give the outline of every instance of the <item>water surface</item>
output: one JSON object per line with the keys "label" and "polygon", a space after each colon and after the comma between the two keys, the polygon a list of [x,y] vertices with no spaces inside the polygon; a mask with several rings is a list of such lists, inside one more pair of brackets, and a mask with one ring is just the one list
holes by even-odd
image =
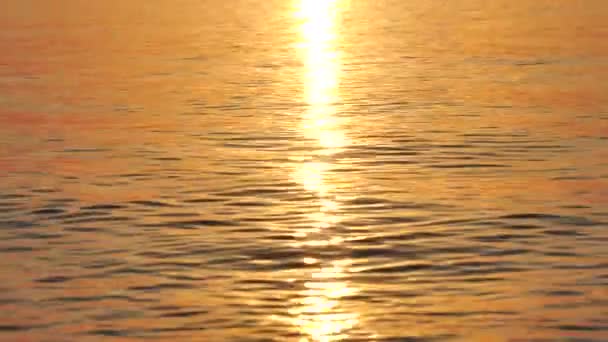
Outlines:
{"label": "water surface", "polygon": [[603,1],[488,1],[316,0],[145,1],[7,0],[0,14],[0,236],[0,339],[10,341],[186,340],[198,341],[608,341],[608,92],[608,8]]}

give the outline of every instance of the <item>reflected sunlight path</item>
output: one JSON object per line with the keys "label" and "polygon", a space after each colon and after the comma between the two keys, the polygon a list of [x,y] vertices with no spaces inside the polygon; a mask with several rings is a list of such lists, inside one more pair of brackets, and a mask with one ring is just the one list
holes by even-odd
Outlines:
{"label": "reflected sunlight path", "polygon": [[[334,246],[339,249],[343,239],[334,229],[341,219],[339,214],[340,204],[336,199],[337,188],[326,177],[331,174],[331,156],[340,151],[347,143],[345,134],[341,127],[341,122],[337,117],[337,105],[339,101],[340,57],[336,47],[337,31],[337,17],[346,1],[336,0],[298,0],[296,15],[301,39],[298,48],[305,66],[303,77],[305,99],[308,106],[303,116],[302,129],[305,140],[313,142],[309,154],[304,156],[294,173],[294,178],[309,192],[316,196],[319,210],[310,212],[310,221],[315,222],[314,227],[296,232],[301,239],[296,247],[313,251],[315,247]],[[337,341],[349,338],[348,332],[358,324],[358,314],[350,312],[342,307],[341,299],[356,294],[358,290],[351,287],[348,280],[348,269],[352,262],[350,259],[326,260],[318,260],[314,258],[306,258],[303,262],[319,265],[304,284],[305,289],[291,302],[289,311],[290,323],[294,325],[304,337],[300,341]]]}

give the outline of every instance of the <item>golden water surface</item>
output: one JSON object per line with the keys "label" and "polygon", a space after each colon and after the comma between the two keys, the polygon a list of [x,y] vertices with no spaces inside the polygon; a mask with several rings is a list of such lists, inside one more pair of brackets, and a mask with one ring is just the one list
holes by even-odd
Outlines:
{"label": "golden water surface", "polygon": [[608,5],[598,0],[483,1],[327,0],[23,1],[7,0],[0,13],[0,340],[12,341],[382,341],[608,341],[608,37]]}

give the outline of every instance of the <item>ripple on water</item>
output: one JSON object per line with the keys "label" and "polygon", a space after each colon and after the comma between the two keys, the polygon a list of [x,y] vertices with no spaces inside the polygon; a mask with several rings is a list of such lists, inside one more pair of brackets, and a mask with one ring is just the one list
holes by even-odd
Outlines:
{"label": "ripple on water", "polygon": [[[230,10],[220,10],[217,1],[183,1],[173,8],[134,0],[122,3],[119,11],[96,2],[73,2],[68,7],[83,15],[56,16],[43,5],[32,7],[10,4],[0,24],[0,44],[12,47],[0,54],[0,65],[17,75],[0,77],[0,283],[0,341],[24,340],[295,341],[555,341],[607,341],[608,238],[605,82],[604,43],[596,33],[606,27],[600,2],[572,3],[497,0],[476,5],[417,1],[295,1],[302,13],[295,16],[290,2],[233,0]],[[132,21],[143,10],[147,20]]]}

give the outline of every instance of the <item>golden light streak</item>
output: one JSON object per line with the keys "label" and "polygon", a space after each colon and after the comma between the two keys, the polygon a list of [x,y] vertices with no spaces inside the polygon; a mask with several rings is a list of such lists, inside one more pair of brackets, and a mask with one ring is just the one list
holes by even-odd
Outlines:
{"label": "golden light streak", "polygon": [[309,107],[304,118],[303,126],[306,137],[316,140],[321,149],[322,154],[333,154],[346,144],[344,133],[340,128],[340,121],[336,116],[336,106],[339,100],[339,93],[340,61],[335,42],[337,38],[336,25],[338,12],[343,1],[335,0],[300,0],[296,16],[300,22],[301,42],[299,46],[305,65],[304,81],[305,85],[305,98]]}
{"label": "golden light streak", "polygon": [[[311,155],[297,167],[293,177],[309,192],[315,195],[319,209],[310,213],[309,218],[316,223],[312,229],[298,231],[295,235],[306,239],[295,243],[296,248],[311,249],[326,246],[340,246],[344,241],[343,237],[331,234],[331,229],[340,223],[341,217],[336,214],[340,209],[340,203],[335,199],[336,187],[326,178],[331,172],[332,164],[326,161],[319,161],[319,156],[330,156],[340,151],[347,143],[341,121],[336,115],[339,101],[340,59],[336,46],[337,34],[337,15],[345,0],[298,0],[296,16],[300,24],[301,41],[298,47],[305,65],[304,76],[304,94],[308,107],[303,116],[302,131],[307,140],[314,141],[316,146],[311,146]],[[347,339],[349,331],[358,324],[358,314],[345,311],[340,302],[345,297],[354,295],[357,291],[348,282],[348,270],[351,260],[325,261],[314,258],[305,258],[304,263],[318,266],[304,285],[305,289],[293,300],[289,312],[289,320],[303,336],[300,342],[327,342]]]}

